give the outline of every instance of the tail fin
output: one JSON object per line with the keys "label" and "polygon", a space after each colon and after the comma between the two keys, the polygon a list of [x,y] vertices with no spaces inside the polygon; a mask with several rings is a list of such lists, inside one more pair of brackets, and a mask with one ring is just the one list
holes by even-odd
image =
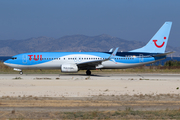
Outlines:
{"label": "tail fin", "polygon": [[144,47],[130,51],[131,52],[141,52],[156,53],[164,53],[166,48],[169,36],[170,30],[171,30],[172,22],[165,22],[163,25],[158,31],[152,38]]}

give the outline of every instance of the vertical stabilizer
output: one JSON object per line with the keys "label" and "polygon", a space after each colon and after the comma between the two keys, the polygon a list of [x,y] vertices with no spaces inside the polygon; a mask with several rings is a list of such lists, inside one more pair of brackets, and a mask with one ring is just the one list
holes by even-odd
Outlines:
{"label": "vertical stabilizer", "polygon": [[152,38],[144,47],[130,51],[131,52],[141,52],[156,53],[164,53],[166,48],[170,32],[172,24],[172,22],[165,22],[163,25],[158,31]]}

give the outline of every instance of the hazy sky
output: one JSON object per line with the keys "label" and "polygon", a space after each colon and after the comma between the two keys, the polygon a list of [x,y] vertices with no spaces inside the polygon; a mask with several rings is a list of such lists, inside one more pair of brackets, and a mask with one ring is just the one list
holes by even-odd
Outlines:
{"label": "hazy sky", "polygon": [[172,21],[173,24],[169,40],[169,45],[180,47],[180,41],[179,37],[180,33],[180,0],[0,0],[0,40],[13,39],[27,39],[33,37],[45,36],[50,37],[59,38],[63,36],[70,35],[81,34],[83,35],[94,36],[102,34],[107,34],[116,37],[122,38],[128,40],[135,40],[144,42],[148,42],[151,38],[164,23],[166,21]]}

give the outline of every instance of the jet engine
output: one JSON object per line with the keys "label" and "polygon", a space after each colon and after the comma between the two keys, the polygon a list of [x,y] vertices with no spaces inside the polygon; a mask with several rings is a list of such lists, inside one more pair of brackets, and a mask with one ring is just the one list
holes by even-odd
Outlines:
{"label": "jet engine", "polygon": [[61,72],[67,73],[71,73],[78,72],[78,68],[76,64],[62,64],[61,67]]}

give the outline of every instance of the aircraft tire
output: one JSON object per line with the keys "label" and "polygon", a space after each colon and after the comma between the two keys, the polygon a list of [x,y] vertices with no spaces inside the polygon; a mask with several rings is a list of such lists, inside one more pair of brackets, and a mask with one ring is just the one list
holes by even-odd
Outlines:
{"label": "aircraft tire", "polygon": [[91,71],[89,70],[87,70],[86,73],[86,75],[91,75]]}
{"label": "aircraft tire", "polygon": [[21,75],[24,73],[21,71],[18,73]]}

